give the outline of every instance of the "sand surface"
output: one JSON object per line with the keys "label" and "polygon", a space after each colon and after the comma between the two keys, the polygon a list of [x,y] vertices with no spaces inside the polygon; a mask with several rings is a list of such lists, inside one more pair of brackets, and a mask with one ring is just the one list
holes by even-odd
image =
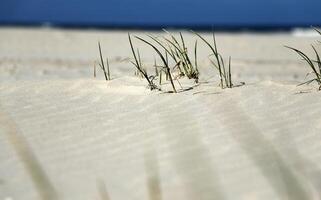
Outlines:
{"label": "sand surface", "polygon": [[[61,199],[99,199],[97,180],[105,182],[111,200],[148,199],[148,186],[158,182],[161,190],[161,199],[203,199],[242,199],[246,200],[259,199],[321,199],[321,108],[321,94],[315,85],[296,87],[309,71],[305,64],[293,53],[282,46],[287,44],[312,54],[309,43],[316,44],[317,37],[295,36],[289,33],[217,33],[217,41],[223,55],[231,55],[233,60],[233,79],[235,83],[246,82],[243,86],[223,90],[218,87],[219,79],[207,59],[209,52],[202,44],[199,53],[201,77],[199,86],[183,80],[183,89],[177,94],[148,90],[145,81],[134,76],[134,69],[129,62],[131,56],[126,31],[116,31],[0,28],[0,199],[41,199],[40,194],[25,161],[15,147],[20,143],[12,139],[12,134],[16,134],[30,147]],[[106,83],[101,72],[95,80],[93,74],[93,62],[98,59],[97,40],[102,43],[103,53],[111,59],[112,80]],[[147,47],[135,41],[136,46],[141,49],[143,60],[147,67],[152,64],[155,54]],[[195,38],[192,34],[185,32],[187,44],[192,45]],[[165,91],[171,89],[167,83],[163,86]],[[132,31],[134,35],[142,35],[145,33]],[[182,91],[193,85],[194,89]],[[152,32],[156,36],[164,33]],[[209,39],[209,34],[203,33]]]}

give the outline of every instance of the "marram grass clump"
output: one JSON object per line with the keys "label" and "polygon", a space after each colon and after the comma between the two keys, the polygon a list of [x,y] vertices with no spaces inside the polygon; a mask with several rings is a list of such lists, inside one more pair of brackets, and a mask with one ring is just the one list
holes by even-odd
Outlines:
{"label": "marram grass clump", "polygon": [[190,79],[194,79],[197,84],[199,80],[199,72],[197,64],[197,40],[195,41],[194,50],[194,62],[193,62],[188,50],[187,46],[185,45],[185,41],[183,36],[181,32],[179,32],[180,39],[178,39],[174,36],[165,30],[165,31],[169,36],[169,38],[165,37],[159,38],[154,36],[148,35],[151,39],[157,43],[160,47],[164,49],[166,55],[168,54],[170,58],[174,61],[174,65],[173,70],[177,70],[179,71],[179,75],[180,77],[185,76]]}
{"label": "marram grass clump", "polygon": [[164,67],[164,68],[166,71],[170,80],[174,93],[177,93],[177,91],[174,84],[172,76],[170,67],[169,66],[167,57],[166,54],[164,58],[164,56],[156,46],[155,46],[151,43],[139,37],[135,36],[138,39],[150,46],[155,50],[161,59],[163,63]]}
{"label": "marram grass clump", "polygon": [[[168,36],[157,37],[151,35],[147,35],[147,39],[137,36],[131,36],[128,32],[128,39],[133,58],[131,62],[135,68],[135,75],[146,80],[148,84],[148,88],[151,90],[162,90],[163,79],[169,82],[172,88],[170,92],[177,93],[178,91],[175,83],[177,82],[184,92],[184,88],[178,79],[185,77],[194,80],[194,84],[199,84],[200,72],[198,66],[198,56],[197,58],[198,45],[197,38],[195,41],[192,48],[189,48],[186,44],[183,34],[179,31],[179,36],[175,36],[164,29]],[[220,78],[220,85],[222,89],[227,88],[231,88],[233,87],[231,71],[231,59],[229,56],[228,65],[226,68],[222,55],[219,52],[217,48],[215,37],[213,32],[213,45],[203,38],[199,33],[192,32],[198,37],[211,49],[212,53],[209,58],[214,67],[218,70],[218,74]],[[139,49],[135,49],[133,42],[133,40],[139,41],[150,47],[156,54],[161,63],[157,65],[157,58],[154,62],[155,74],[150,74],[144,67]],[[108,58],[105,65],[103,58],[100,43],[98,43],[100,59],[99,65],[104,74],[106,81],[110,81],[110,72]],[[96,67],[93,75],[96,76]]]}
{"label": "marram grass clump", "polygon": [[137,53],[135,52],[132,41],[130,34],[128,34],[128,37],[131,49],[135,62],[131,62],[136,68],[141,75],[145,78],[148,83],[150,90],[158,89],[158,87],[154,84],[153,79],[154,79],[153,76],[148,76],[148,75],[147,71],[143,68],[140,56],[139,50],[137,48]]}
{"label": "marram grass clump", "polygon": [[[312,71],[307,74],[306,77],[310,76],[312,75],[313,77],[307,81],[304,82],[298,85],[300,85],[309,84],[313,82],[316,82],[319,86],[319,88],[317,89],[321,90],[321,62],[319,53],[313,45],[311,45],[315,55],[315,60],[314,60],[307,55],[301,51],[297,49],[292,47],[286,46],[285,47],[290,49],[296,52],[303,60],[307,62],[308,66],[310,67]],[[321,36],[321,34],[320,30],[316,29],[315,30],[320,34]]]}
{"label": "marram grass clump", "polygon": [[232,88],[233,86],[231,72],[231,57],[229,57],[228,68],[226,69],[224,60],[222,56],[218,51],[215,37],[214,33],[212,34],[213,38],[213,45],[212,45],[203,37],[199,34],[195,32],[194,32],[211,50],[212,52],[211,56],[215,58],[213,59],[210,58],[211,62],[216,69],[218,70],[220,79],[220,85],[222,89],[227,88]]}

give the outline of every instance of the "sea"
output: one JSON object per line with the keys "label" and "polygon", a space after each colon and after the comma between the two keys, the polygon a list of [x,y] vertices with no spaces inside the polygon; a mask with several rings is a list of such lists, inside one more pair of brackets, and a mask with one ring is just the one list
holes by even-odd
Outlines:
{"label": "sea", "polygon": [[157,29],[170,27],[175,28],[210,29],[284,29],[299,27],[321,26],[321,0],[1,0],[0,5],[0,25],[23,25],[75,27],[128,28],[136,28]]}

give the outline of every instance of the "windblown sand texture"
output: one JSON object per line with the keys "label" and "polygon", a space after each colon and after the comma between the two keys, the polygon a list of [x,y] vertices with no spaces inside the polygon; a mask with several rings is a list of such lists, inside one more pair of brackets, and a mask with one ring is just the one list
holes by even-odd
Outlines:
{"label": "windblown sand texture", "polygon": [[[45,176],[53,187],[44,192],[58,194],[47,198],[56,199],[75,199],[79,200],[98,199],[103,187],[107,189],[109,198],[113,200],[146,199],[183,200],[232,200],[236,199],[253,200],[289,199],[293,200],[312,199],[321,199],[321,94],[315,85],[296,87],[309,71],[304,62],[295,54],[282,46],[287,45],[312,53],[309,44],[317,42],[317,37],[294,36],[288,33],[217,33],[218,47],[225,56],[232,56],[233,78],[235,84],[246,82],[244,86],[221,90],[218,85],[219,78],[207,59],[209,51],[203,44],[199,48],[200,84],[193,89],[175,94],[148,90],[146,81],[134,76],[134,68],[129,62],[131,55],[126,31],[118,31],[0,28],[0,199],[27,199],[34,200],[44,198],[35,182],[40,177],[29,166],[41,167]],[[93,74],[94,61],[98,59],[98,39],[102,45],[103,53],[110,58],[112,80],[107,83],[100,72],[95,80]],[[141,49],[141,55],[146,66],[151,66],[156,55],[149,47],[135,40],[135,45]],[[193,45],[196,38],[192,33],[184,32],[188,45]],[[23,159],[25,155],[35,158],[39,166]],[[183,87],[189,87],[191,82],[183,80]],[[144,32],[133,31],[133,35],[143,36]],[[158,194],[149,199],[151,191]],[[205,38],[210,39],[212,35],[204,33]],[[159,32],[151,32],[155,35],[164,35]],[[27,149],[34,153],[29,156]]]}

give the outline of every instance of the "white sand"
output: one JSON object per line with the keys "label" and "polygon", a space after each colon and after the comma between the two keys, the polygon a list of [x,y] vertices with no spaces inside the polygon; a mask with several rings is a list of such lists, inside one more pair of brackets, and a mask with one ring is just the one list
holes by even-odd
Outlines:
{"label": "white sand", "polygon": [[[13,121],[32,149],[62,199],[98,199],[97,179],[104,180],[112,200],[148,199],[147,178],[153,170],[145,166],[146,158],[157,160],[159,175],[163,199],[245,199],[320,199],[321,175],[321,108],[320,93],[315,85],[296,87],[309,70],[297,56],[282,46],[286,44],[310,52],[309,44],[315,42],[317,38],[294,37],[287,33],[267,34],[240,33],[236,34],[220,33],[216,37],[223,55],[231,55],[233,59],[234,82],[246,82],[245,86],[222,90],[217,86],[219,81],[206,58],[210,51],[200,46],[201,84],[192,90],[173,94],[148,91],[145,81],[132,76],[134,71],[127,58],[131,57],[126,32],[106,31],[71,31],[61,30],[1,28],[0,33],[0,106],[1,110],[0,125],[0,199],[40,199],[28,172],[8,139],[8,119]],[[104,53],[111,58],[112,81],[106,83],[101,74],[95,81],[92,76],[92,63],[98,58],[97,40],[101,41]],[[150,49],[135,42],[142,50],[145,63],[152,63],[154,55]],[[192,44],[192,34],[186,33],[186,39]]]}

